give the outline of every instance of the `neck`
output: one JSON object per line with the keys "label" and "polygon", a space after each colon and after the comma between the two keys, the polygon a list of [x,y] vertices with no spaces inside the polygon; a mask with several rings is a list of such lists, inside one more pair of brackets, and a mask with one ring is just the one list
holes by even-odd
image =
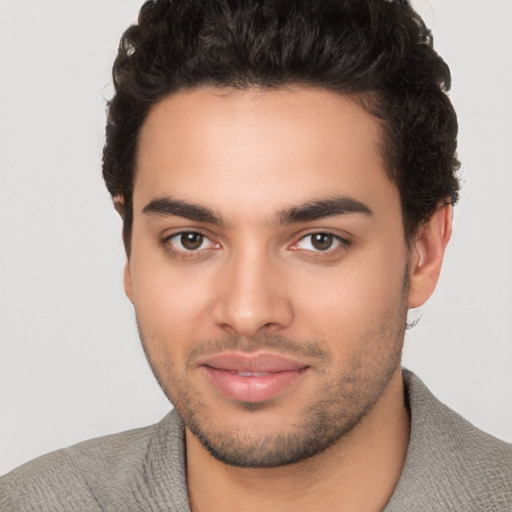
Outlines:
{"label": "neck", "polygon": [[255,512],[267,509],[275,512],[333,510],[358,510],[367,512],[382,511],[391,496],[400,476],[405,459],[409,437],[409,416],[405,405],[403,383],[399,368],[390,383],[376,404],[353,430],[328,449],[310,458],[295,464],[273,468],[238,468],[229,466],[218,461],[209,454],[187,429],[186,434],[187,458],[187,476],[191,508],[192,512],[220,511],[225,512]]}

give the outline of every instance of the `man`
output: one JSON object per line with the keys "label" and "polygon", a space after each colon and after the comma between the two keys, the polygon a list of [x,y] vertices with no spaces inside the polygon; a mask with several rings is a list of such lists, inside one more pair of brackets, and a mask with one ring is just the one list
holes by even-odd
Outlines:
{"label": "man", "polygon": [[155,426],[84,443],[28,463],[2,479],[1,510],[470,510],[509,510],[512,506],[512,449],[479,431],[438,402],[415,376],[399,367],[408,308],[421,306],[434,291],[451,231],[451,209],[457,199],[456,118],[446,94],[451,82],[448,67],[433,50],[428,30],[406,2],[368,1],[277,2],[273,1],[183,1],[151,1],[142,8],[138,24],[125,32],[114,68],[115,96],[110,104],[104,160],[104,178],[123,221],[126,252],[125,291],[134,305],[144,349],[156,378],[176,409]]}

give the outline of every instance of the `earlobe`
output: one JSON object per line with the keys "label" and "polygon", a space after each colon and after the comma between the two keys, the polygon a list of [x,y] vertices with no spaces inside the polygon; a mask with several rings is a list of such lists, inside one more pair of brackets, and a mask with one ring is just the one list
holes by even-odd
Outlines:
{"label": "earlobe", "polygon": [[410,269],[410,282],[408,298],[408,308],[416,308],[424,304],[433,293],[437,284],[440,273],[446,247],[450,239],[452,228],[452,205],[445,205],[436,210],[429,220],[419,228],[417,235],[411,249],[409,265]]}
{"label": "earlobe", "polygon": [[123,281],[125,293],[128,298],[133,305],[133,290],[131,272],[129,264],[129,260],[125,264],[123,277]]}

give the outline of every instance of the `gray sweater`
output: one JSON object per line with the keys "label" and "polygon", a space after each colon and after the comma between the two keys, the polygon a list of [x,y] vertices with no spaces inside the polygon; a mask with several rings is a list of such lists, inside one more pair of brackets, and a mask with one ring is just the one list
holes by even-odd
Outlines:
{"label": "gray sweater", "polygon": [[[185,473],[184,430],[181,418],[172,410],[162,421],[152,426],[87,441],[36,459],[14,470],[0,479],[0,512],[31,511],[93,512],[98,511],[163,511],[190,512]],[[512,511],[512,446],[480,431],[437,400],[414,374],[404,369],[404,379],[411,415],[411,435],[405,465],[399,482],[384,512],[438,512],[442,511],[487,512]]]}

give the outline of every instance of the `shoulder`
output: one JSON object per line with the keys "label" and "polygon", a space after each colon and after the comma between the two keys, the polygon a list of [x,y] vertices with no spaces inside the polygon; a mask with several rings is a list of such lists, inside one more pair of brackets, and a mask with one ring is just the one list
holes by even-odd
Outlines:
{"label": "shoulder", "polygon": [[[13,511],[45,510],[88,511],[117,509],[110,504],[115,502],[126,503],[126,491],[138,486],[137,481],[150,480],[155,469],[151,466],[153,457],[161,444],[168,444],[168,450],[174,450],[178,455],[176,459],[179,472],[180,455],[182,451],[181,426],[177,414],[172,412],[160,422],[154,425],[94,439],[77,444],[40,457],[17,468],[0,479],[0,510]],[[132,498],[141,503],[145,502],[142,496]],[[142,506],[132,510],[145,510]]]}
{"label": "shoulder", "polygon": [[438,510],[471,511],[512,511],[512,446],[480,430],[435,398],[417,376],[405,370],[404,379],[411,415],[411,436],[403,472],[390,504],[389,510],[415,510],[434,511]]}

